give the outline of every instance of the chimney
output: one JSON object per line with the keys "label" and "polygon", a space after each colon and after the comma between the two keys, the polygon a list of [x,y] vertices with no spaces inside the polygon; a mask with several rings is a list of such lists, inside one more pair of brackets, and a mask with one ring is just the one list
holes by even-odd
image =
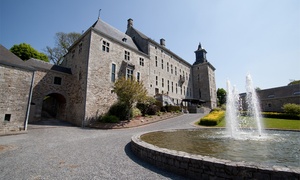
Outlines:
{"label": "chimney", "polygon": [[127,28],[129,28],[133,26],[133,21],[130,17],[127,21],[128,21]]}
{"label": "chimney", "polygon": [[165,46],[165,39],[161,38],[160,41],[160,45]]}

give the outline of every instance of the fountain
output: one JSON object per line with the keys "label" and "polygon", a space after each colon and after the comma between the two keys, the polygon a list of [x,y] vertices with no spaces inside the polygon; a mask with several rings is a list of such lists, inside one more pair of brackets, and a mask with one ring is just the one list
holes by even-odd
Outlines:
{"label": "fountain", "polygon": [[[262,136],[262,131],[261,114],[259,102],[253,82],[251,77],[249,73],[246,77],[246,102],[247,106],[246,112],[246,117],[242,117],[240,114],[240,110],[243,111],[240,98],[238,92],[235,88],[231,86],[230,80],[227,81],[226,112],[226,126],[228,134],[233,138],[237,138],[238,139],[244,137],[250,138],[254,135]],[[247,125],[252,131],[248,133],[242,127],[243,124]],[[258,133],[253,133],[255,131]]]}
{"label": "fountain", "polygon": [[[205,129],[201,128],[159,131],[140,134],[132,137],[131,148],[134,153],[141,158],[159,167],[173,171],[182,175],[197,179],[208,179],[213,178],[230,179],[234,178],[259,179],[300,179],[300,172],[299,149],[300,145],[299,132],[295,131],[286,131],[264,130],[261,122],[259,102],[253,84],[251,76],[247,74],[246,79],[246,109],[242,110],[241,100],[236,89],[227,81],[226,127],[226,129],[222,128]],[[246,115],[245,117],[240,114],[241,109]]]}

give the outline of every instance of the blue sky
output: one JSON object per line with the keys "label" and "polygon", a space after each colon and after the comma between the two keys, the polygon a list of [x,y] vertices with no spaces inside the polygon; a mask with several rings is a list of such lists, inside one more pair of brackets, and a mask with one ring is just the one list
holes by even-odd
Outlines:
{"label": "blue sky", "polygon": [[250,72],[255,86],[264,89],[286,85],[292,80],[300,80],[300,0],[294,0],[185,0],[151,0],[146,1],[138,0],[59,0],[0,0],[0,43],[8,49],[17,44],[25,42],[41,52],[45,47],[54,45],[54,37],[56,32],[81,32],[86,30],[97,20],[99,9],[101,9],[101,19],[123,32],[126,32],[127,19],[133,18],[134,27],[156,41],[163,37],[166,41],[166,47],[187,61],[192,64],[196,58],[194,53],[200,41],[207,52],[208,61],[215,66],[216,81],[217,87],[226,89],[226,81],[229,80],[240,92],[244,92],[246,75]]}

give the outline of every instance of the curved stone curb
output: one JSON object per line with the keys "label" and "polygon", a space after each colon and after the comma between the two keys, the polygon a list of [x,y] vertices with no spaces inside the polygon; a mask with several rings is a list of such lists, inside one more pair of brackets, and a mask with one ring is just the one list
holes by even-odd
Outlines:
{"label": "curved stone curb", "polygon": [[270,179],[300,179],[300,168],[293,168],[276,166],[270,167],[262,166],[257,164],[244,162],[233,162],[229,160],[224,160],[206,156],[196,155],[191,154],[179,151],[172,150],[161,148],[145,142],[140,138],[143,133],[136,135],[132,137],[131,142],[131,149],[135,155],[144,160],[160,168],[194,179],[211,179],[215,178],[226,179],[263,179],[261,180]]}

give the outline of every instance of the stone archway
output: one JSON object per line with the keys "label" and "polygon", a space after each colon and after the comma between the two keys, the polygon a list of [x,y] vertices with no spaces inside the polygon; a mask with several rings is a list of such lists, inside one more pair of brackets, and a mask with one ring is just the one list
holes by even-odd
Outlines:
{"label": "stone archway", "polygon": [[66,98],[62,95],[58,93],[51,93],[44,97],[42,107],[42,118],[54,118],[62,120],[65,120],[66,114]]}

